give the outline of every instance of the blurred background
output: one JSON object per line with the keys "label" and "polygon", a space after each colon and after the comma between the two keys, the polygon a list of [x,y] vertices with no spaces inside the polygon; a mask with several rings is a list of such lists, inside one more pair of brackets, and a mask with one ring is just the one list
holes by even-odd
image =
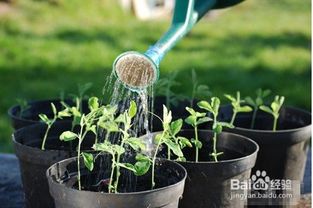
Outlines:
{"label": "blurred background", "polygon": [[[101,94],[106,78],[111,73],[113,60],[122,52],[132,50],[143,52],[163,34],[170,24],[173,1],[165,0],[146,1],[142,0],[118,0],[0,0],[0,152],[12,152],[11,137],[12,131],[7,113],[8,108],[17,103],[17,98],[29,100],[53,98],[58,98],[61,92],[72,93],[77,91],[77,84],[93,82],[92,95],[110,97]],[[243,4],[228,9],[211,12],[167,55],[161,65],[160,78],[170,76],[172,72],[178,71],[176,79],[180,84],[174,87],[176,92],[187,96],[191,93],[190,80],[192,68],[197,72],[199,83],[208,85],[214,96],[221,96],[225,93],[234,93],[240,89],[242,96],[253,95],[258,87],[271,89],[273,93],[286,96],[286,104],[310,110],[311,98],[311,0],[246,0]]]}

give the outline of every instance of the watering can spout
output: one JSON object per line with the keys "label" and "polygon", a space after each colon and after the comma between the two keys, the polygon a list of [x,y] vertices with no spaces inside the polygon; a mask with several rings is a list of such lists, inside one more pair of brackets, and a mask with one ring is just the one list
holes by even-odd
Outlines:
{"label": "watering can spout", "polygon": [[139,90],[151,85],[158,79],[159,73],[159,65],[165,54],[181,39],[190,31],[193,27],[210,9],[223,8],[240,2],[244,0],[176,0],[172,23],[168,31],[153,45],[143,54],[136,52],[126,52],[117,57],[113,65],[113,69],[116,75],[124,84],[128,88],[134,90]]}

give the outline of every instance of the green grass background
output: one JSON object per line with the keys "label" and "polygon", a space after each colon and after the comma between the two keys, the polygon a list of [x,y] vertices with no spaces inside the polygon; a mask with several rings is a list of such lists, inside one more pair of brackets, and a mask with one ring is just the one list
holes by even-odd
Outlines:
{"label": "green grass background", "polygon": [[[12,152],[11,136],[12,130],[7,114],[7,109],[16,103],[16,98],[22,98],[27,100],[53,98],[59,96],[60,91],[75,92],[77,83],[93,82],[92,94],[101,95],[106,76],[110,74],[112,63],[117,55],[128,50],[144,51],[160,37],[170,24],[170,19],[146,22],[139,21],[130,14],[123,12],[116,4],[114,0],[59,0],[59,5],[54,5],[42,0],[17,0],[4,12],[0,13],[0,152]],[[252,95],[257,87],[269,88],[277,94],[286,96],[286,104],[295,106],[309,110],[311,105],[311,47],[310,0],[248,0],[240,5],[223,11],[215,17],[203,20],[167,55],[161,65],[161,77],[168,76],[169,72],[180,71],[177,80],[181,82],[180,86],[176,87],[176,92],[188,95],[190,91],[190,79],[191,69],[195,68],[200,82],[209,86],[214,95],[221,96],[225,93],[233,93],[237,90],[241,91],[243,95]]]}

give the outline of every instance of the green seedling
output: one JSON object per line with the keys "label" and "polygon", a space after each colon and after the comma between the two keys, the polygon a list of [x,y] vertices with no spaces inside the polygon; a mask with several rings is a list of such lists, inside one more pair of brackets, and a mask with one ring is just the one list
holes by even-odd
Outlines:
{"label": "green seedling", "polygon": [[[124,127],[118,130],[122,133],[120,144],[113,144],[107,139],[102,143],[97,143],[92,147],[97,151],[105,152],[110,154],[112,158],[111,171],[109,185],[108,189],[109,193],[117,193],[120,175],[120,169],[123,168],[127,169],[133,172],[136,176],[140,176],[145,174],[150,168],[151,162],[150,158],[142,154],[136,154],[136,162],[134,165],[129,163],[125,163],[121,162],[121,156],[125,153],[127,145],[137,152],[141,151],[145,149],[145,143],[140,139],[136,137],[132,137],[129,133],[132,125],[132,119],[136,115],[137,109],[135,101],[131,101],[130,106],[128,110],[121,114],[113,121],[111,121],[105,125],[105,129],[115,129],[119,123]],[[113,110],[109,108],[105,110],[107,111]],[[102,121],[107,119],[99,119]],[[104,115],[106,118],[107,116],[105,113]],[[115,179],[113,178],[115,174]],[[109,115],[111,116],[111,112]]]}
{"label": "green seedling", "polygon": [[50,130],[52,126],[56,121],[57,119],[61,119],[65,117],[69,117],[71,116],[67,111],[66,109],[59,112],[57,112],[57,110],[54,104],[52,103],[51,102],[52,113],[53,111],[53,116],[50,120],[46,114],[39,114],[39,119],[47,125],[47,128],[45,132],[41,147],[41,150],[45,150],[45,146],[46,140],[48,136]]}
{"label": "green seedling", "polygon": [[171,159],[171,151],[177,156],[177,160],[181,161],[185,161],[184,155],[183,154],[182,149],[187,146],[192,147],[192,145],[188,139],[177,135],[181,129],[183,121],[180,119],[177,120],[172,122],[172,115],[171,110],[170,112],[164,104],[163,107],[163,119],[162,119],[158,117],[161,121],[163,126],[163,132],[155,136],[156,147],[152,160],[152,188],[154,188],[155,184],[155,177],[154,179],[155,171],[155,163],[158,151],[163,144],[167,147],[167,155],[168,159]]}
{"label": "green seedling", "polygon": [[197,97],[200,98],[206,97],[210,97],[212,94],[207,85],[199,84],[198,82],[197,75],[194,69],[192,71],[192,91],[190,103],[190,107],[193,108],[194,99]]}
{"label": "green seedling", "polygon": [[254,99],[250,97],[246,97],[245,100],[246,103],[253,107],[253,112],[251,124],[250,128],[253,129],[255,125],[255,121],[257,112],[260,106],[264,104],[264,98],[271,94],[271,91],[267,89],[268,90],[263,90],[260,88],[256,90],[256,98]]}
{"label": "green seedling", "polygon": [[88,132],[91,132],[97,135],[96,126],[96,122],[98,121],[102,114],[104,106],[99,107],[98,98],[94,97],[92,97],[91,99],[90,97],[88,104],[89,102],[90,113],[81,115],[79,124],[80,128],[79,133],[76,133],[72,131],[67,131],[63,132],[60,136],[60,140],[63,141],[67,142],[68,141],[72,141],[78,139],[77,155],[78,181],[78,186],[79,190],[81,190],[80,161],[80,156],[83,156],[85,165],[88,168],[92,170],[93,166],[89,164],[89,162],[93,157],[91,154],[87,153],[81,153],[81,145],[86,136]]}
{"label": "green seedling", "polygon": [[170,73],[167,77],[160,79],[159,80],[157,83],[155,87],[156,94],[159,95],[165,95],[166,99],[166,104],[167,108],[170,108],[173,104],[175,107],[180,99],[181,101],[184,97],[174,92],[172,88],[176,86],[178,86],[181,84],[175,80],[178,74],[176,70],[175,72]]}
{"label": "green seedling", "polygon": [[231,104],[233,108],[233,114],[231,119],[230,124],[233,125],[237,114],[243,112],[251,112],[253,110],[250,106],[246,105],[242,106],[241,104],[243,101],[242,99],[241,101],[240,93],[238,90],[236,93],[236,97],[231,96],[233,95],[225,94],[224,96],[231,101]]}
{"label": "green seedling", "polygon": [[77,95],[73,94],[70,95],[72,96],[77,108],[79,112],[83,113],[82,104],[82,102],[83,100],[88,98],[88,96],[86,96],[86,92],[91,88],[93,84],[91,83],[84,83],[86,84],[82,84],[78,85],[78,93]]}
{"label": "green seedling", "polygon": [[16,99],[17,102],[20,108],[19,115],[19,116],[21,119],[23,115],[26,110],[30,108],[29,104],[28,103],[25,99]]}
{"label": "green seedling", "polygon": [[273,126],[273,131],[276,131],[277,127],[277,123],[279,116],[279,112],[284,102],[285,98],[284,96],[280,96],[276,95],[274,101],[271,103],[270,107],[263,105],[260,106],[260,109],[263,111],[268,113],[272,115],[274,119]]}
{"label": "green seedling", "polygon": [[198,104],[199,107],[207,111],[211,114],[213,115],[213,119],[211,118],[209,118],[213,120],[213,124],[212,128],[213,132],[213,152],[210,154],[213,158],[215,162],[218,162],[218,156],[222,155],[224,153],[222,152],[217,152],[217,136],[222,132],[223,128],[224,127],[233,128],[233,125],[229,123],[224,122],[220,122],[217,120],[219,111],[220,103],[220,99],[216,97],[212,97],[211,99],[211,103],[210,103],[206,101],[200,101]]}
{"label": "green seedling", "polygon": [[203,113],[197,112],[193,109],[188,107],[186,107],[186,110],[191,114],[185,120],[186,123],[190,125],[194,128],[195,136],[195,137],[191,139],[191,141],[194,145],[196,150],[195,162],[198,162],[199,149],[203,148],[202,147],[202,144],[198,137],[198,125],[211,121],[212,121],[212,119],[208,117],[206,117],[206,113]]}

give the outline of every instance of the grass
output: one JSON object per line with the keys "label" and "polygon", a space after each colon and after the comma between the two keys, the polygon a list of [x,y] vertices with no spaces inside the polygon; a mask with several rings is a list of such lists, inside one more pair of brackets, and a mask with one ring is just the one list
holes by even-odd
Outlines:
{"label": "grass", "polygon": [[[120,10],[115,1],[105,0],[95,0],[85,1],[81,0],[69,1],[61,0],[59,5],[50,4],[46,1],[18,0],[6,12],[0,15],[0,138],[0,152],[12,152],[11,136],[12,130],[6,113],[8,108],[16,103],[16,98],[23,98],[28,100],[58,97],[60,91],[75,92],[77,83],[94,82],[93,94],[100,95],[105,81],[105,77],[110,74],[112,64],[116,56],[122,52],[129,50],[144,51],[159,38],[169,25],[170,20],[162,20],[150,22],[140,22],[132,16]],[[165,77],[170,72],[175,70],[179,71],[178,80],[190,80],[191,69],[196,69],[200,83],[209,85],[214,95],[220,96],[224,93],[230,93],[234,94],[236,90],[240,90],[243,96],[252,94],[259,87],[272,89],[275,93],[286,96],[286,104],[295,106],[309,110],[311,105],[311,56],[310,52],[311,32],[310,24],[311,8],[309,0],[296,1],[292,0],[274,1],[270,0],[247,1],[233,8],[220,12],[216,17],[203,19],[164,59],[161,64],[161,77]],[[187,95],[190,93],[189,82],[183,81],[176,91]]]}

